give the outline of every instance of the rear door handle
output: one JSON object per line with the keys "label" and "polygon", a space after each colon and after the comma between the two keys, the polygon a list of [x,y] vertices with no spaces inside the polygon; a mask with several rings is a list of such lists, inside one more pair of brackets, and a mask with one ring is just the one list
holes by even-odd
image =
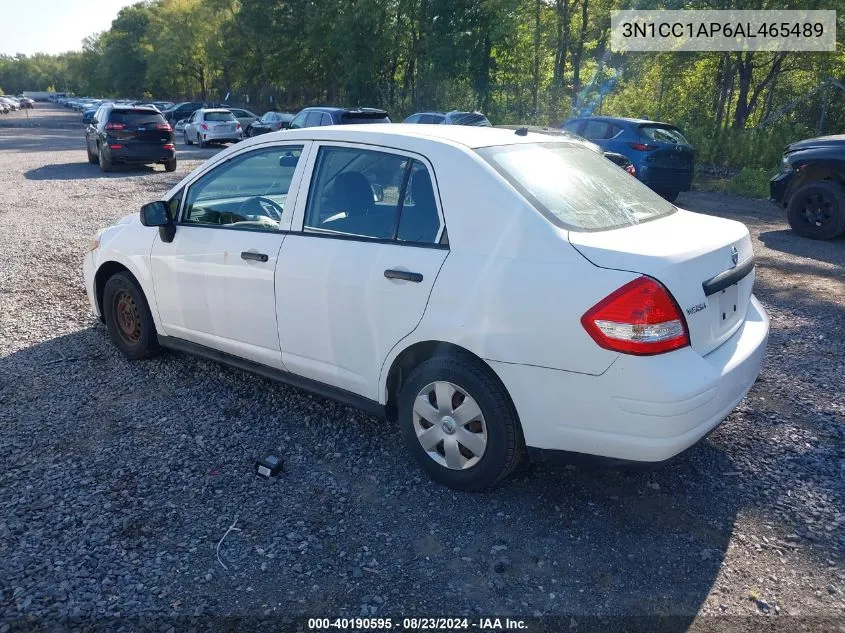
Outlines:
{"label": "rear door handle", "polygon": [[249,251],[244,251],[246,252],[241,252],[241,258],[245,260],[250,260],[262,262],[267,262],[269,258],[267,254],[253,252]]}
{"label": "rear door handle", "polygon": [[423,275],[419,273],[392,269],[388,269],[383,272],[386,279],[395,279],[408,281],[416,283],[419,283],[423,281]]}

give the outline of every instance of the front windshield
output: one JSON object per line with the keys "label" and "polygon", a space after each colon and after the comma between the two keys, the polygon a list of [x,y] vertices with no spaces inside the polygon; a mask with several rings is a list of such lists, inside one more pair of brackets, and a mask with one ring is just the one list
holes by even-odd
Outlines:
{"label": "front windshield", "polygon": [[668,215],[677,210],[674,206],[614,164],[593,151],[570,143],[533,143],[482,148],[477,152],[554,224],[574,231],[598,231],[633,225]]}

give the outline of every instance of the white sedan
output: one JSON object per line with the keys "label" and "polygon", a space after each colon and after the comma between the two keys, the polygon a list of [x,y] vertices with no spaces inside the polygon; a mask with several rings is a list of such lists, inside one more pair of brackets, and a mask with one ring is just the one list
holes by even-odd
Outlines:
{"label": "white sedan", "polygon": [[243,139],[243,128],[232,112],[226,109],[212,109],[205,108],[194,111],[184,125],[183,134],[183,140],[188,146],[196,142],[201,148],[210,143],[224,143],[228,142],[235,143]]}
{"label": "white sedan", "polygon": [[539,459],[572,452],[651,463],[668,459],[701,440],[733,410],[752,386],[762,366],[770,322],[752,292],[755,276],[751,240],[744,224],[678,209],[602,157],[575,142],[526,132],[461,126],[367,125],[309,128],[264,135],[226,149],[195,170],[159,201],[99,232],[84,260],[84,280],[93,311],[102,318],[115,345],[130,359],[146,358],[164,347],[204,356],[354,405],[398,423],[410,453],[434,480],[459,490],[480,490],[506,478],[526,452]]}

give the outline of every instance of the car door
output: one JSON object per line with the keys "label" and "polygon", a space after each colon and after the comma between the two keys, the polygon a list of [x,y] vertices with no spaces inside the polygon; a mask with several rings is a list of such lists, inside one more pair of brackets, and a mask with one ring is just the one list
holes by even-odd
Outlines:
{"label": "car door", "polygon": [[305,143],[295,142],[259,146],[233,156],[201,175],[185,188],[173,242],[164,242],[157,236],[151,252],[151,264],[159,316],[165,335],[183,339],[273,367],[282,368],[275,306],[274,275],[278,254],[290,224],[304,162]]}
{"label": "car door", "polygon": [[298,195],[292,231],[283,242],[276,274],[277,313],[284,365],[289,371],[376,400],[381,366],[392,348],[416,328],[423,315],[433,284],[449,252],[443,236],[445,229],[433,171],[425,158],[401,151],[340,143],[314,143],[307,168],[308,195]]}

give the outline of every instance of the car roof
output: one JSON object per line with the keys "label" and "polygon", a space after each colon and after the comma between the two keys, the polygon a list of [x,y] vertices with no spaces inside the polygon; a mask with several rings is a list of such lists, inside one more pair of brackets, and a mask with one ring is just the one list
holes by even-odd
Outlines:
{"label": "car roof", "polygon": [[329,106],[310,106],[302,109],[302,111],[318,111],[330,113],[368,112],[369,113],[377,112],[379,113],[383,112],[387,114],[385,110],[378,108],[363,107],[353,108]]}
{"label": "car roof", "polygon": [[[402,138],[412,138],[462,145],[471,149],[493,146],[517,144],[559,142],[580,146],[584,145],[565,138],[551,137],[543,134],[529,133],[523,136],[517,135],[514,131],[489,127],[467,126],[445,126],[437,124],[396,124],[360,124],[337,126],[322,126],[277,132],[279,140],[318,140],[356,142],[389,145],[391,137]],[[266,141],[268,137],[261,136]]]}

